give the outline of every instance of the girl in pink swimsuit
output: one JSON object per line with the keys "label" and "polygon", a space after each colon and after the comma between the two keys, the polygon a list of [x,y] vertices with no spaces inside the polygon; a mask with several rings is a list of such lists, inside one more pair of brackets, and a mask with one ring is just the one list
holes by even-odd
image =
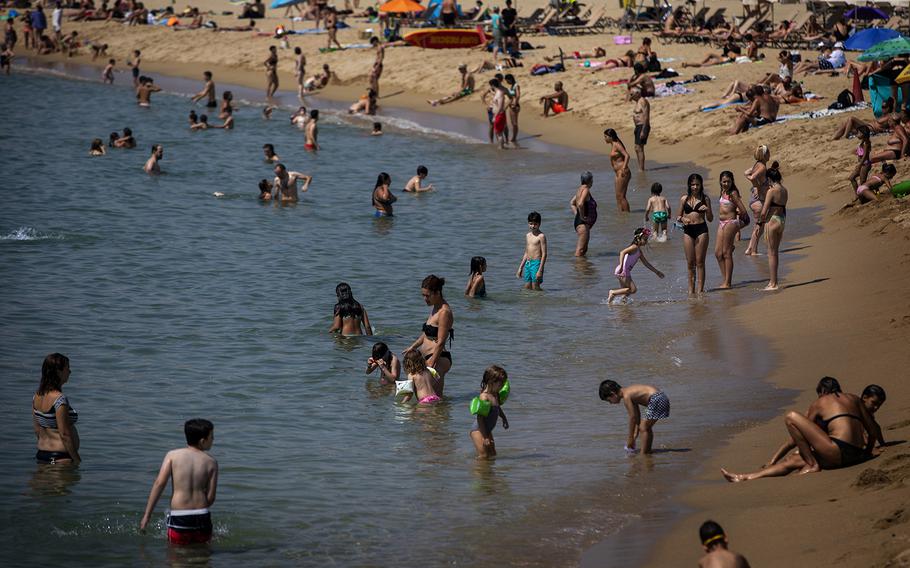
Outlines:
{"label": "girl in pink swimsuit", "polygon": [[872,165],[871,158],[871,153],[870,130],[868,126],[862,125],[857,129],[857,133],[860,143],[855,152],[859,161],[848,178],[855,192],[859,185],[865,184]]}
{"label": "girl in pink swimsuit", "polygon": [[[407,374],[408,380],[413,382],[413,390],[418,399],[418,403],[422,405],[432,404],[442,401],[441,396],[443,387],[443,383],[435,369],[427,367],[426,362],[424,358],[418,350],[407,351],[404,357],[404,368]],[[411,396],[407,396],[404,400],[409,400]]]}
{"label": "girl in pink swimsuit", "polygon": [[638,290],[631,278],[631,270],[639,260],[660,278],[664,278],[664,274],[650,264],[643,254],[642,247],[646,244],[651,232],[648,228],[640,228],[635,230],[632,243],[620,252],[620,261],[614,272],[620,284],[621,288],[609,290],[608,303],[611,303],[616,296],[622,296],[626,299]]}
{"label": "girl in pink swimsuit", "polygon": [[882,173],[869,175],[865,183],[858,186],[856,190],[857,200],[861,203],[866,203],[876,200],[878,192],[884,187],[891,188],[891,179],[896,175],[896,169],[893,164],[885,163],[882,167]]}

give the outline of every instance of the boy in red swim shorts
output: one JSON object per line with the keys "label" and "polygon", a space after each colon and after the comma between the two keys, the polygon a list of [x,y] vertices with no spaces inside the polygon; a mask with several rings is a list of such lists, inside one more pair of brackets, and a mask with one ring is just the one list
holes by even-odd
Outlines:
{"label": "boy in red swim shorts", "polygon": [[218,473],[218,465],[216,460],[206,453],[213,446],[213,423],[204,419],[190,419],[184,425],[187,447],[173,450],[166,454],[157,477],[154,481],[140,525],[140,531],[144,531],[159,498],[171,479],[173,492],[166,518],[168,541],[173,544],[181,545],[210,542],[212,534],[211,517],[208,508],[215,502]]}

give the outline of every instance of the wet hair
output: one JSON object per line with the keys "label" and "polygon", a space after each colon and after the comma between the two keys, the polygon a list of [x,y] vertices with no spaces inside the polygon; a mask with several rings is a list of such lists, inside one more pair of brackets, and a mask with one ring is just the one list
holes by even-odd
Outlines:
{"label": "wet hair", "polygon": [[282,163],[278,163],[275,165],[275,169],[280,169],[278,170],[284,171],[286,170],[286,166]]}
{"label": "wet hair", "polygon": [[610,128],[608,128],[603,131],[603,135],[614,141],[621,142],[620,138],[619,138],[617,133],[614,129]]}
{"label": "wet hair", "polygon": [[376,131],[381,131],[382,129],[382,123],[380,122],[374,122],[373,125],[373,130]]}
{"label": "wet hair", "polygon": [[91,143],[91,147],[90,150],[93,151],[98,150],[102,150],[104,145],[103,140],[99,138],[95,138]]}
{"label": "wet hair", "polygon": [[418,350],[407,351],[404,357],[403,365],[406,373],[413,374],[424,372],[427,368],[426,362],[422,354]]}
{"label": "wet hair", "polygon": [[61,390],[62,384],[62,371],[69,366],[69,358],[64,355],[55,352],[46,356],[42,365],[42,371],[37,394],[42,395],[52,391]]}
{"label": "wet hair", "polygon": [[581,184],[590,187],[593,185],[593,175],[590,171],[586,171],[581,174],[580,178]]}
{"label": "wet hair", "polygon": [[373,345],[372,350],[372,355],[373,359],[382,359],[387,362],[391,362],[392,354],[388,347],[386,343],[382,342],[378,342]]}
{"label": "wet hair", "polygon": [[492,391],[498,398],[500,389],[501,390],[508,378],[507,372],[502,367],[495,365],[490,365],[484,372],[480,385],[481,392],[485,391],[489,386]]}
{"label": "wet hair", "polygon": [[381,172],[378,176],[374,189],[378,188],[383,185],[387,185],[391,184],[391,178],[389,174],[385,172]]}
{"label": "wet hair", "polygon": [[723,193],[723,189],[721,190],[722,194],[729,195],[734,192],[739,193],[739,191],[735,183],[735,178],[732,172],[728,170],[725,170],[720,173],[719,180],[722,181],[726,177],[730,179],[731,185],[729,191]]}
{"label": "wet hair", "polygon": [[420,165],[416,170],[418,175],[428,175],[428,170],[426,166]]}
{"label": "wet hair", "polygon": [[697,181],[700,187],[700,193],[704,195],[704,184],[703,180],[702,175],[695,173],[688,175],[686,187],[687,194],[687,198],[693,195],[691,186],[694,181]]}
{"label": "wet hair", "polygon": [[768,169],[766,175],[769,181],[773,183],[782,183],[782,176],[779,169],[779,163],[775,160]]}
{"label": "wet hair", "polygon": [[819,396],[826,394],[837,394],[843,392],[839,383],[835,378],[828,376],[821,378],[816,388],[816,391]]}
{"label": "wet hair", "polygon": [[316,109],[314,109],[310,111],[310,118],[313,119],[318,119],[319,111]]}
{"label": "wet hair", "polygon": [[132,136],[132,130],[129,128],[127,127],[123,129],[123,135],[124,137],[128,137]]}
{"label": "wet hair", "polygon": [[195,111],[196,110],[191,110],[188,116],[189,119],[194,123],[198,122],[198,117]]}
{"label": "wet hair", "polygon": [[199,116],[199,121],[203,123],[207,123],[208,119],[208,116],[205,114],[203,114]]}
{"label": "wet hair", "polygon": [[656,182],[652,184],[650,191],[652,195],[661,195],[663,189],[661,184],[658,182]]}
{"label": "wet hair", "polygon": [[120,138],[119,133],[115,132],[111,132],[109,136],[108,146],[113,147],[116,140]]}
{"label": "wet hair", "polygon": [[861,398],[866,398],[873,397],[878,398],[881,403],[883,403],[886,401],[887,397],[885,390],[880,386],[875,384],[870,384],[863,389],[861,396]]}
{"label": "wet hair", "polygon": [[703,546],[711,548],[716,544],[721,543],[726,537],[724,530],[719,524],[709,519],[702,524],[699,530],[699,536]]}
{"label": "wet hair", "polygon": [[889,177],[894,177],[896,174],[896,168],[893,164],[887,163],[882,164],[882,170],[883,174]]}
{"label": "wet hair", "polygon": [[605,380],[600,383],[599,389],[599,395],[600,399],[605,401],[609,399],[609,397],[615,394],[618,394],[622,387],[616,382],[611,380]]}
{"label": "wet hair", "polygon": [[532,212],[528,214],[527,220],[532,223],[541,224],[542,219],[540,214],[536,211],[532,211]]}
{"label": "wet hair", "polygon": [[770,157],[770,150],[768,146],[764,144],[757,146],[753,153],[753,158],[757,161],[766,162]]}
{"label": "wet hair", "polygon": [[263,149],[268,151],[273,155],[275,154],[274,145],[270,143],[267,143],[263,145]]}
{"label": "wet hair", "polygon": [[209,436],[215,427],[212,422],[208,420],[199,418],[195,418],[186,421],[184,427],[185,436],[188,445],[194,446],[198,446],[201,441]]}
{"label": "wet hair", "polygon": [[486,261],[485,257],[481,256],[473,256],[470,262],[470,275],[480,273],[482,268],[486,267]]}
{"label": "wet hair", "polygon": [[268,180],[267,179],[263,179],[259,182],[258,187],[261,193],[271,192],[272,187]]}
{"label": "wet hair", "polygon": [[358,318],[362,317],[363,309],[360,303],[355,300],[350,285],[345,282],[342,282],[337,285],[335,290],[338,301],[335,305],[334,310],[334,315],[343,317],[354,317]]}
{"label": "wet hair", "polygon": [[163,146],[160,144],[153,144],[151,148],[151,153],[155,153],[159,150],[163,150]]}
{"label": "wet hair", "polygon": [[443,288],[445,284],[445,279],[432,274],[424,278],[421,284],[421,288],[423,288],[431,292],[437,292],[442,293]]}

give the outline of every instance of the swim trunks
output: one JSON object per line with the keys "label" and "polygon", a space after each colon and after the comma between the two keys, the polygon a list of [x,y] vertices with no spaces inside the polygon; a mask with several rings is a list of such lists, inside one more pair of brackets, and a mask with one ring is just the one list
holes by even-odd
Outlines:
{"label": "swim trunks", "polygon": [[542,283],[542,277],[538,280],[536,276],[541,264],[541,259],[530,259],[525,262],[523,273],[523,281],[530,283]]}
{"label": "swim trunks", "polygon": [[652,222],[659,223],[665,223],[668,219],[668,211],[655,211],[651,213],[651,218]]}
{"label": "swim trunks", "polygon": [[72,458],[68,452],[38,450],[35,457],[38,463],[56,464],[57,460],[72,460]]}
{"label": "swim trunks", "polygon": [[200,543],[205,543],[211,540],[213,530],[210,513],[207,509],[183,510],[173,510],[168,512],[166,517],[167,535],[169,542],[180,545]]}
{"label": "swim trunks", "polygon": [[769,124],[771,124],[773,121],[761,116],[756,118],[755,118],[753,122],[751,124],[752,127],[757,127]]}
{"label": "swim trunks", "polygon": [[506,125],[506,116],[504,111],[499,111],[501,112],[497,113],[493,120],[493,125],[494,133],[498,135],[503,133],[505,129]]}
{"label": "swim trunks", "polygon": [[646,146],[650,131],[650,125],[636,125],[634,129],[634,144],[641,146]]}
{"label": "swim trunks", "polygon": [[442,19],[443,23],[446,27],[450,27],[454,25],[456,19],[456,15],[453,11],[452,13],[442,13]]}
{"label": "swim trunks", "polygon": [[494,114],[491,108],[487,109],[488,120],[489,124],[493,125],[494,115]]}
{"label": "swim trunks", "polygon": [[665,393],[659,391],[650,397],[646,411],[646,418],[650,420],[656,420],[669,418],[670,414],[670,402]]}
{"label": "swim trunks", "polygon": [[132,66],[132,75],[134,78],[138,78],[140,73],[140,72],[139,68],[134,66],[133,68]]}
{"label": "swim trunks", "polygon": [[216,101],[212,100],[208,100],[210,101],[207,101],[206,106],[208,108],[215,108],[218,106],[217,105]]}
{"label": "swim trunks", "polygon": [[316,146],[313,144],[307,143],[306,142],[304,147],[306,151],[314,151],[316,150]]}
{"label": "swim trunks", "polygon": [[559,114],[565,112],[565,107],[559,103],[553,103],[551,107],[551,111],[555,114]]}

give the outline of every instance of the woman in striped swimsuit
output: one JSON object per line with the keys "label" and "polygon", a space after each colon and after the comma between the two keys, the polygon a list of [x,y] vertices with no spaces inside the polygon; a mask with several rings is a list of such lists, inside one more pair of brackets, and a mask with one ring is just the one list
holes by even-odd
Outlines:
{"label": "woman in striped swimsuit", "polygon": [[78,453],[80,442],[75,426],[79,416],[72,408],[66,396],[62,391],[62,387],[68,380],[70,373],[69,358],[59,353],[52,353],[46,357],[42,366],[42,375],[38,390],[33,398],[33,423],[37,441],[37,449],[36,460],[40,463],[56,464],[69,463],[79,463],[81,459]]}

